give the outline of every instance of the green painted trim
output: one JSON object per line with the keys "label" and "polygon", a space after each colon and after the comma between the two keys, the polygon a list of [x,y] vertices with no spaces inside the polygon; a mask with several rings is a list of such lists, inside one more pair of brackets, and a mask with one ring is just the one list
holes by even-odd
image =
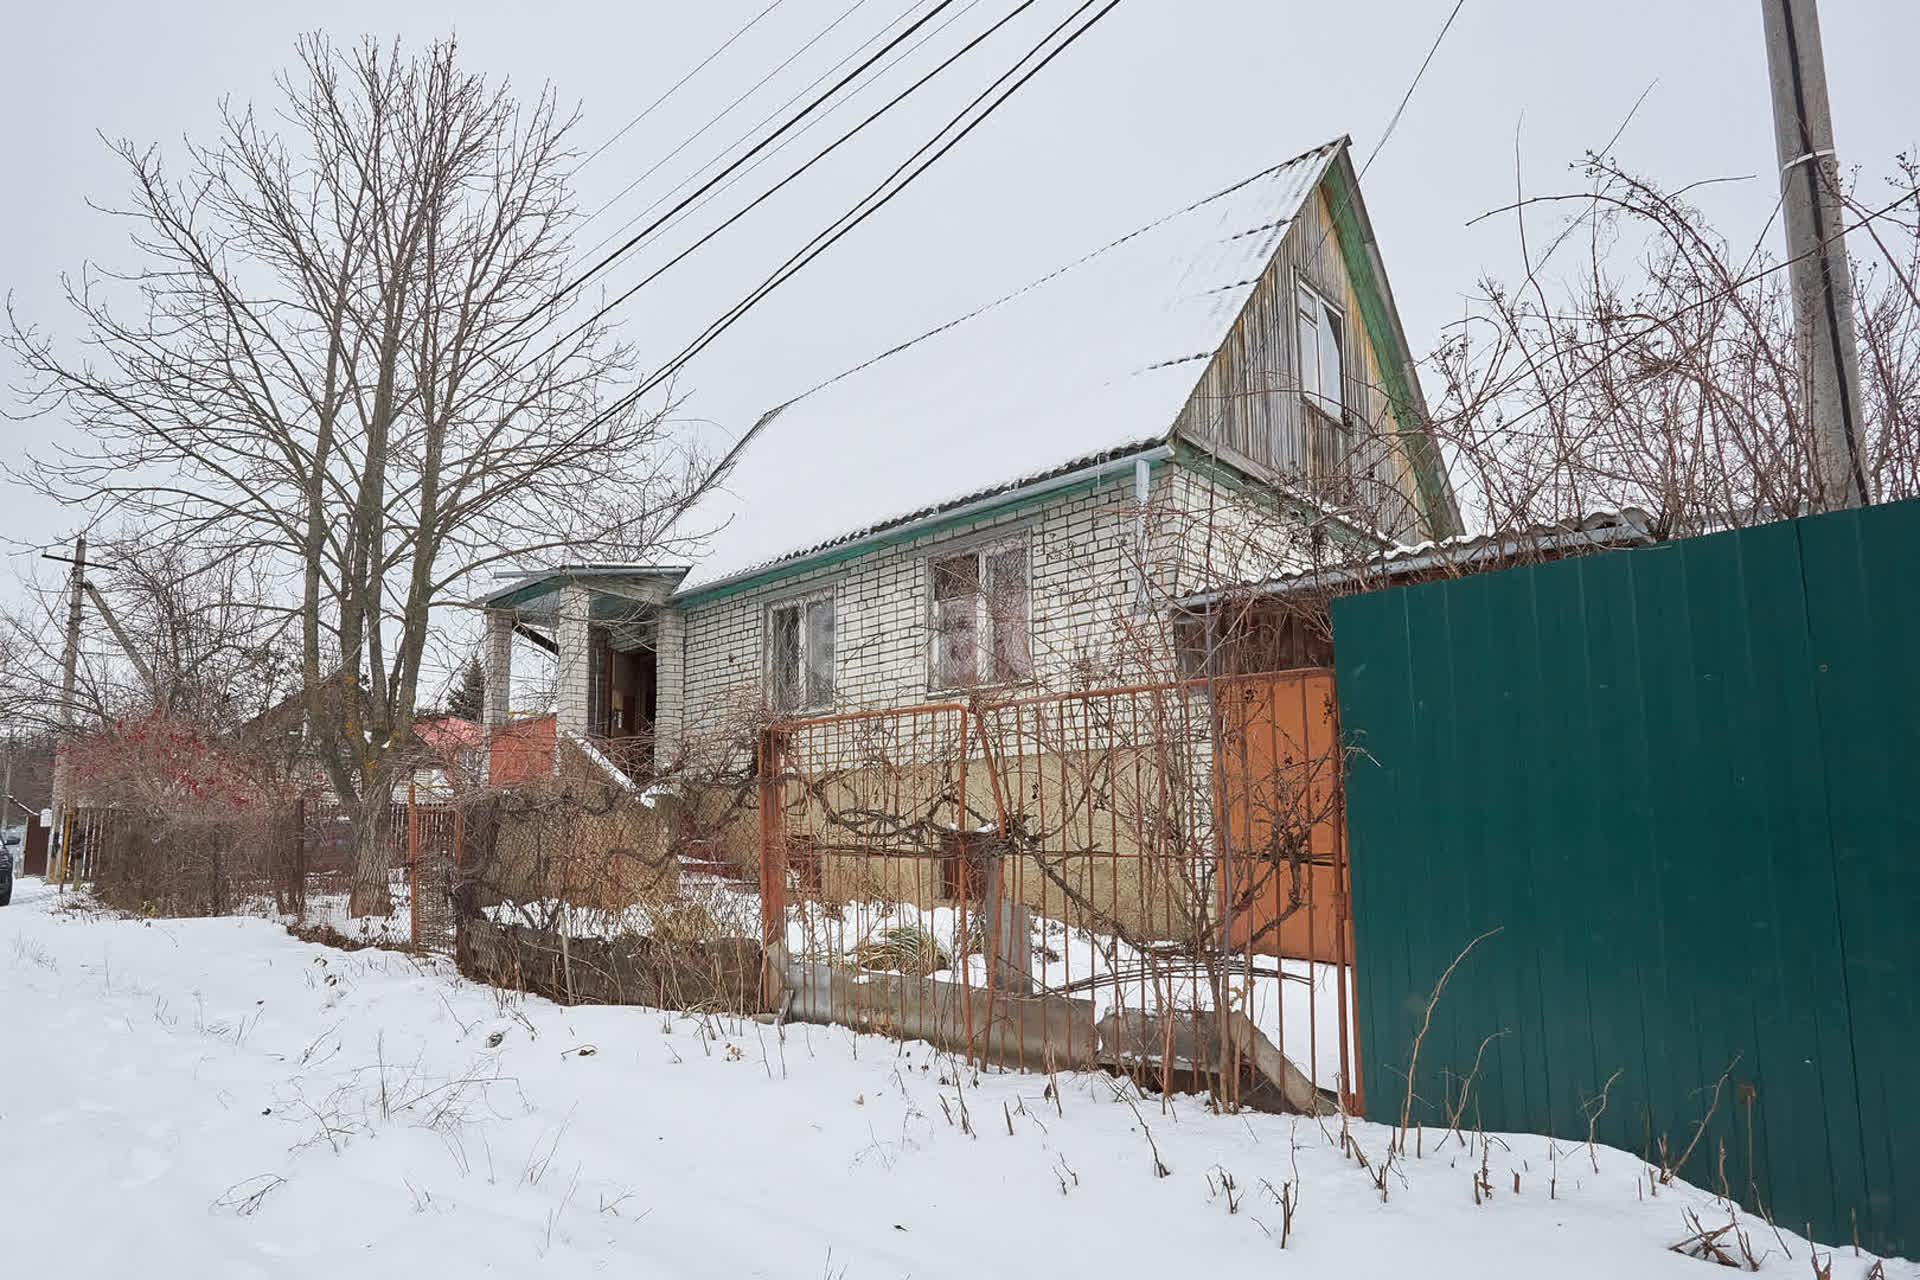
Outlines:
{"label": "green painted trim", "polygon": [[[573,585],[585,586],[592,590],[596,583],[642,581],[655,583],[669,580],[676,584],[684,578],[689,570],[686,566],[646,567],[613,567],[597,572],[590,566],[563,566],[543,573],[508,593],[482,597],[474,603],[483,609],[510,610]],[[629,595],[625,598],[640,603],[648,603]],[[617,595],[618,591],[602,591],[602,594]],[[671,596],[671,588],[665,594]]]}
{"label": "green painted trim", "polygon": [[[1020,489],[1007,491],[1006,501],[868,536],[782,562],[740,579],[694,590],[669,599],[669,605],[685,611],[807,573],[831,567],[888,548],[930,537],[1099,488],[1132,483],[1127,472],[1115,471],[1037,492]],[[1163,466],[1167,460],[1149,460],[1149,466]]]}
{"label": "green painted trim", "polygon": [[1342,257],[1379,365],[1382,381],[1415,478],[1423,517],[1432,536],[1445,537],[1460,532],[1458,512],[1440,453],[1427,428],[1424,407],[1407,374],[1413,361],[1379,280],[1358,213],[1359,193],[1342,163],[1330,164],[1322,181],[1323,195],[1332,217]]}
{"label": "green painted trim", "polygon": [[504,597],[483,601],[483,608],[499,610],[517,609],[529,600],[536,599],[558,589],[557,585],[547,580],[543,580],[522,587]]}
{"label": "green painted trim", "polygon": [[1213,482],[1223,484],[1236,494],[1273,510],[1276,514],[1305,521],[1324,520],[1336,539],[1367,551],[1378,551],[1384,540],[1357,527],[1351,522],[1278,490],[1205,449],[1183,439],[1176,442],[1173,462]]}

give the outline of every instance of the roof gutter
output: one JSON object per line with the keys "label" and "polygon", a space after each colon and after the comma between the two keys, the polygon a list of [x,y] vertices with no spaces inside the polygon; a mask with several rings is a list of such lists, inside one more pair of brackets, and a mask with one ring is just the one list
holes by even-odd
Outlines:
{"label": "roof gutter", "polygon": [[1402,559],[1373,561],[1354,567],[1318,570],[1294,576],[1276,578],[1248,586],[1224,588],[1188,596],[1177,602],[1181,608],[1201,609],[1228,599],[1238,600],[1286,595],[1297,591],[1348,584],[1373,574],[1391,579],[1442,566],[1467,567],[1490,559],[1497,560],[1522,550],[1549,552],[1645,544],[1654,540],[1648,530],[1627,523],[1589,530],[1572,530],[1539,538],[1504,537],[1496,542],[1467,549],[1434,548]]}
{"label": "roof gutter", "polygon": [[825,557],[845,558],[873,545],[908,540],[935,527],[962,522],[1009,505],[1120,474],[1134,475],[1139,464],[1159,463],[1173,458],[1174,450],[1170,444],[1161,444],[1122,454],[1082,467],[894,524],[782,561],[777,561],[746,569],[675,594],[669,601],[677,606],[697,601],[759,578],[783,577],[804,570]]}

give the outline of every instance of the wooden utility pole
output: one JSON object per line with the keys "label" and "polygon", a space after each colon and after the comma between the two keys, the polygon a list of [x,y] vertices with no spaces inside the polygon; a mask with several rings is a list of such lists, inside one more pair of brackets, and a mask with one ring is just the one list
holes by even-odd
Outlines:
{"label": "wooden utility pole", "polygon": [[1762,0],[1794,305],[1803,412],[1810,434],[1816,511],[1865,505],[1868,495],[1861,456],[1863,427],[1850,270],[1845,247],[1842,201],[1815,0]]}

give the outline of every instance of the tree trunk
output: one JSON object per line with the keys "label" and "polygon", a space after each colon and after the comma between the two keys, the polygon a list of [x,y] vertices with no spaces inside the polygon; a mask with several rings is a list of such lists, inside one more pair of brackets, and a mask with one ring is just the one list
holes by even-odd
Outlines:
{"label": "tree trunk", "polygon": [[390,887],[390,857],[391,805],[384,777],[377,776],[370,780],[352,824],[354,841],[353,872],[349,904],[349,917],[386,916],[393,913]]}

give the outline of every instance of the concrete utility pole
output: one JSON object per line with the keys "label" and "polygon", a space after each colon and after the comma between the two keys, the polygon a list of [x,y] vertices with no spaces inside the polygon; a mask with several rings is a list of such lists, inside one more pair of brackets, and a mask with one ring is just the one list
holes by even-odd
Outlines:
{"label": "concrete utility pole", "polygon": [[86,595],[93,603],[138,675],[145,684],[149,695],[157,707],[162,699],[162,692],[150,666],[140,654],[112,611],[104,595],[89,581],[83,584]]}
{"label": "concrete utility pole", "polygon": [[[69,604],[63,658],[63,670],[59,730],[57,734],[52,803],[54,823],[50,838],[62,840],[59,855],[63,863],[67,855],[64,840],[67,794],[67,764],[64,750],[71,742],[76,718],[74,704],[86,568],[86,540],[84,532],[76,537],[74,554],[70,567]],[[53,869],[50,856],[49,873]]]}
{"label": "concrete utility pole", "polygon": [[1844,218],[1815,0],[1762,0],[1795,314],[1803,412],[1811,434],[1815,511],[1864,506],[1868,497],[1861,455],[1863,427],[1851,280],[1844,239]]}

